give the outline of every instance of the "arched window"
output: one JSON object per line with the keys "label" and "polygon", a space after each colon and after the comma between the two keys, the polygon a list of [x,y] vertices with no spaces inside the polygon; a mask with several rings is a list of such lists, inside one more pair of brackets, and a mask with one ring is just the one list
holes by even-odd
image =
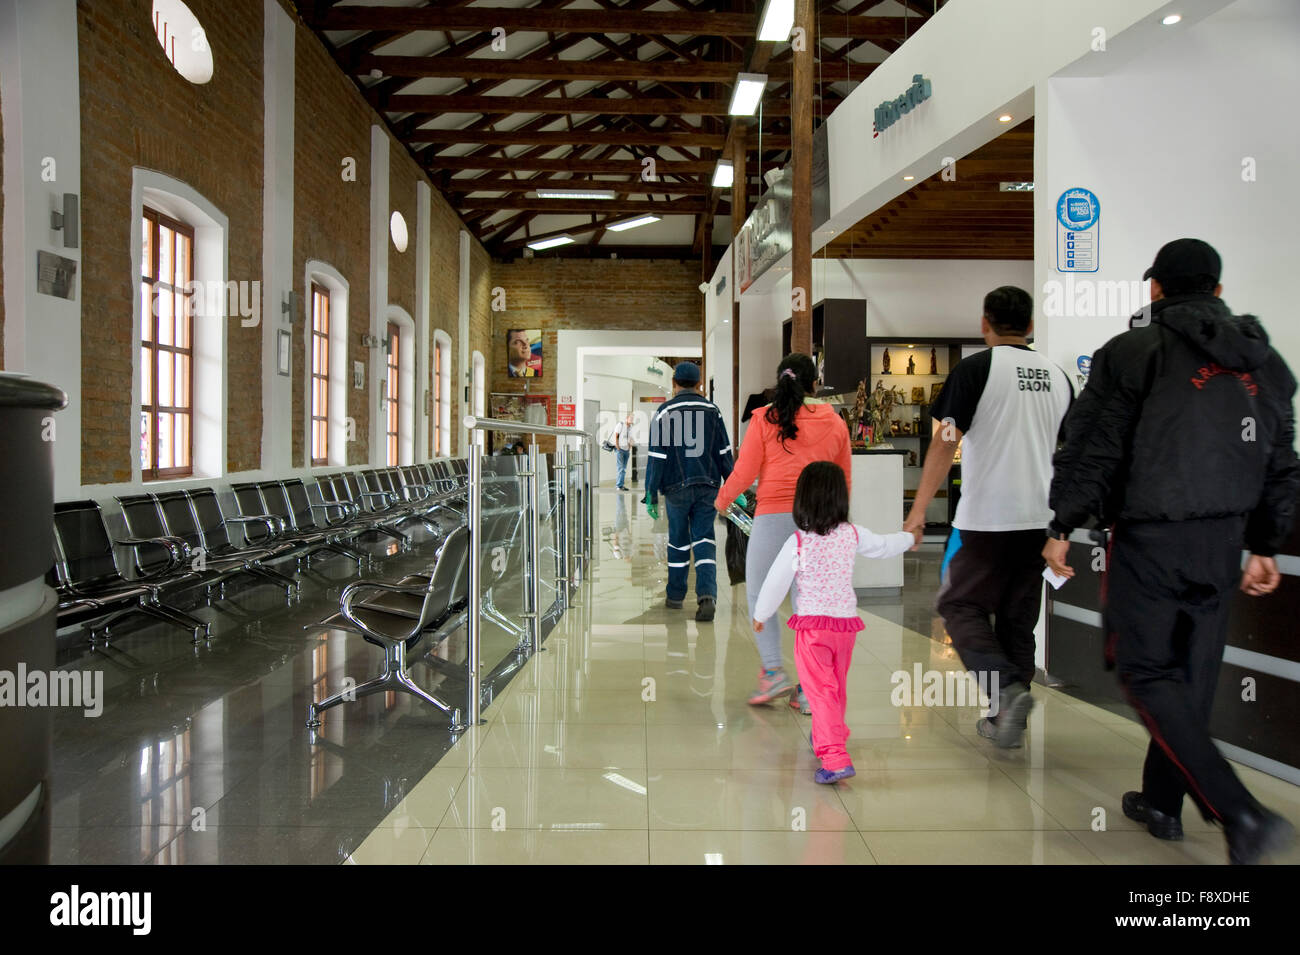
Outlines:
{"label": "arched window", "polygon": [[434,352],[432,392],[433,397],[431,420],[433,457],[450,457],[452,452],[451,445],[451,374],[452,368],[450,336],[444,332],[436,330],[434,334]]}
{"label": "arched window", "polygon": [[386,373],[382,388],[384,402],[383,406],[385,463],[389,466],[414,463],[414,419],[415,361],[414,322],[408,313],[397,305],[389,305],[386,332]]}
{"label": "arched window", "polygon": [[309,260],[306,265],[303,285],[307,291],[304,341],[305,353],[304,395],[305,443],[310,467],[346,466],[349,431],[347,413],[347,344],[349,284],[338,271],[324,262]]}

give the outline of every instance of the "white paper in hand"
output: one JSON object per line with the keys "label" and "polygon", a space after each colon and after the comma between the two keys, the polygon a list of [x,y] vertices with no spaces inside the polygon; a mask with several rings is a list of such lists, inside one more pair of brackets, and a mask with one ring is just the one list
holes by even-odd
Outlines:
{"label": "white paper in hand", "polygon": [[1042,577],[1055,589],[1059,589],[1069,578],[1056,573],[1049,567],[1045,567]]}

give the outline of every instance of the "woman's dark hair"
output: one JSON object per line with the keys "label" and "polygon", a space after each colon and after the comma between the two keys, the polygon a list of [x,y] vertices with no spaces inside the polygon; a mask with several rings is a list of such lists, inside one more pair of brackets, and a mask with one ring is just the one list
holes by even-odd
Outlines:
{"label": "woman's dark hair", "polygon": [[805,396],[814,394],[817,372],[813,358],[800,353],[792,353],[784,358],[778,367],[778,376],[774,397],[765,415],[767,421],[778,426],[782,443],[796,438],[798,430],[794,420],[803,403]]}
{"label": "woman's dark hair", "polygon": [[802,531],[825,535],[839,525],[848,521],[849,502],[847,484],[841,467],[833,462],[819,461],[807,465],[799,475],[795,491],[792,516],[795,524]]}

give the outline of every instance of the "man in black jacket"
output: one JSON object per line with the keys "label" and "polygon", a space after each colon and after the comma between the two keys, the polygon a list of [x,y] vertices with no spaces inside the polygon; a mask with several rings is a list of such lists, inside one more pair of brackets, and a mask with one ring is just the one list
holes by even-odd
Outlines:
{"label": "man in black jacket", "polygon": [[[1256,803],[1214,745],[1208,730],[1234,586],[1254,596],[1273,592],[1280,579],[1274,556],[1289,534],[1300,484],[1292,405],[1297,383],[1254,316],[1234,317],[1220,298],[1220,256],[1201,240],[1180,239],[1163,246],[1144,278],[1151,280],[1152,305],[1133,318],[1130,331],[1113,338],[1094,355],[1088,384],[1065,422],[1051,489],[1052,521],[1043,555],[1052,569],[1068,577],[1068,534],[1092,518],[1112,527],[1105,591],[1108,664],[1117,666],[1123,689],[1151,733],[1141,791],[1124,794],[1123,811],[1159,838],[1180,839],[1183,795],[1190,795],[1206,819],[1224,825],[1231,863],[1249,863],[1284,848],[1294,835],[1290,823]],[[1242,549],[1251,552],[1242,575]]]}

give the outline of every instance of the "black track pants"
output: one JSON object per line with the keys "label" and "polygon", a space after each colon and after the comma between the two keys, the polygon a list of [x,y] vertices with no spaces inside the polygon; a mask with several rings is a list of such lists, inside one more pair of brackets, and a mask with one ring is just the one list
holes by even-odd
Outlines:
{"label": "black track pants", "polygon": [[1106,621],[1112,653],[1124,691],[1152,735],[1143,773],[1143,792],[1150,804],[1160,812],[1179,817],[1184,794],[1190,794],[1207,820],[1238,814],[1252,798],[1210,739],[1209,723],[1227,632],[1229,608],[1240,577],[1243,520],[1235,518],[1181,522],[1124,524],[1115,529],[1107,577]]}

